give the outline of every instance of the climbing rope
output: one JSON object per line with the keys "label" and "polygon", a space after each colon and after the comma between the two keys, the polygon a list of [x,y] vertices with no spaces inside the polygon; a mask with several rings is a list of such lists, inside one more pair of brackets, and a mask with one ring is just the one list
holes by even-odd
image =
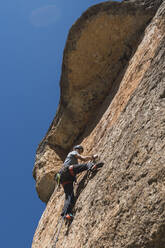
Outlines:
{"label": "climbing rope", "polygon": [[[58,219],[55,229],[55,232],[53,236],[52,240],[54,240],[54,237],[56,233],[56,230],[58,230],[55,240],[55,242],[53,246],[52,247],[52,248],[56,248],[56,244],[58,240],[59,235],[63,224],[64,218],[63,216],[59,216]],[[59,181],[58,183],[59,179],[60,178],[56,178],[57,184],[54,190],[54,192],[55,194],[58,189],[59,187]],[[58,225],[60,224],[60,226]],[[59,229],[58,227],[59,226]]]}
{"label": "climbing rope", "polygon": [[[57,227],[59,223],[60,224],[58,230],[55,240],[55,242],[53,246],[52,247],[52,248],[56,248],[56,245],[58,241],[59,235],[63,225],[64,221],[64,216],[62,217],[61,215],[61,219],[60,217],[57,225]],[[60,222],[60,220],[61,220],[61,221]]]}

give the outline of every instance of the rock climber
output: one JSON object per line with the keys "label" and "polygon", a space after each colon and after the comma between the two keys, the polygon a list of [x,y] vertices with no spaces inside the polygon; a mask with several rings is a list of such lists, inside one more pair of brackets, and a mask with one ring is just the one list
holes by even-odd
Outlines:
{"label": "rock climber", "polygon": [[63,209],[61,215],[62,216],[69,220],[73,219],[72,209],[74,204],[74,195],[73,184],[76,180],[76,175],[86,170],[93,170],[97,169],[98,164],[100,168],[101,167],[103,163],[96,164],[93,162],[91,162],[79,164],[78,160],[84,161],[83,162],[96,160],[95,159],[99,156],[98,155],[84,156],[80,155],[84,152],[83,146],[79,145],[78,145],[73,148],[73,150],[67,156],[64,162],[63,167],[56,176],[57,178],[59,175],[60,181],[61,185],[62,184],[65,194],[65,201]]}

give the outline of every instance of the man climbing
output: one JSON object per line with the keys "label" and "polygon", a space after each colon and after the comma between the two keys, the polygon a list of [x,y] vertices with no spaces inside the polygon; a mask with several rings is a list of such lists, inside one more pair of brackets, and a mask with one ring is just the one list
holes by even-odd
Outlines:
{"label": "man climbing", "polygon": [[78,145],[73,148],[73,151],[68,154],[64,162],[63,168],[60,171],[57,175],[60,177],[60,183],[62,184],[65,194],[65,201],[63,209],[61,215],[62,216],[66,218],[71,220],[73,217],[72,213],[72,209],[74,204],[74,197],[73,184],[76,180],[76,175],[86,170],[93,170],[97,169],[97,166],[102,168],[103,164],[104,163],[94,164],[94,162],[90,162],[81,164],[78,163],[78,160],[85,161],[83,162],[90,161],[96,159],[99,155],[85,156],[80,155],[82,154],[84,149],[81,145]]}

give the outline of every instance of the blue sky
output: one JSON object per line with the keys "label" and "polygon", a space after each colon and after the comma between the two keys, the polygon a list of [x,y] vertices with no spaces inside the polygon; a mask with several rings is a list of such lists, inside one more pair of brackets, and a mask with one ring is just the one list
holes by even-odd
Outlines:
{"label": "blue sky", "polygon": [[98,0],[83,0],[79,1],[75,0],[14,0],[2,0],[0,8],[0,110],[0,139],[1,143],[0,164],[1,168],[0,179],[0,193],[1,197],[0,208],[0,247],[11,248],[27,248],[31,247],[32,239],[39,220],[46,205],[40,201],[35,190],[35,183],[32,177],[32,171],[34,163],[36,148],[39,143],[44,136],[51,122],[55,115],[59,100],[59,81],[61,73],[61,68],[63,52],[68,32],[71,26],[83,12],[90,6],[102,2]]}

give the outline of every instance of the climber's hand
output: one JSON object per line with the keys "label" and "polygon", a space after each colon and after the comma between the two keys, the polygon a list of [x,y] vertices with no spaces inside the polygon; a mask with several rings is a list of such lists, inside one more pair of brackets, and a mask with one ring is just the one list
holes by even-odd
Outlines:
{"label": "climber's hand", "polygon": [[98,155],[96,154],[92,156],[94,157],[93,158],[94,160],[98,158]]}

